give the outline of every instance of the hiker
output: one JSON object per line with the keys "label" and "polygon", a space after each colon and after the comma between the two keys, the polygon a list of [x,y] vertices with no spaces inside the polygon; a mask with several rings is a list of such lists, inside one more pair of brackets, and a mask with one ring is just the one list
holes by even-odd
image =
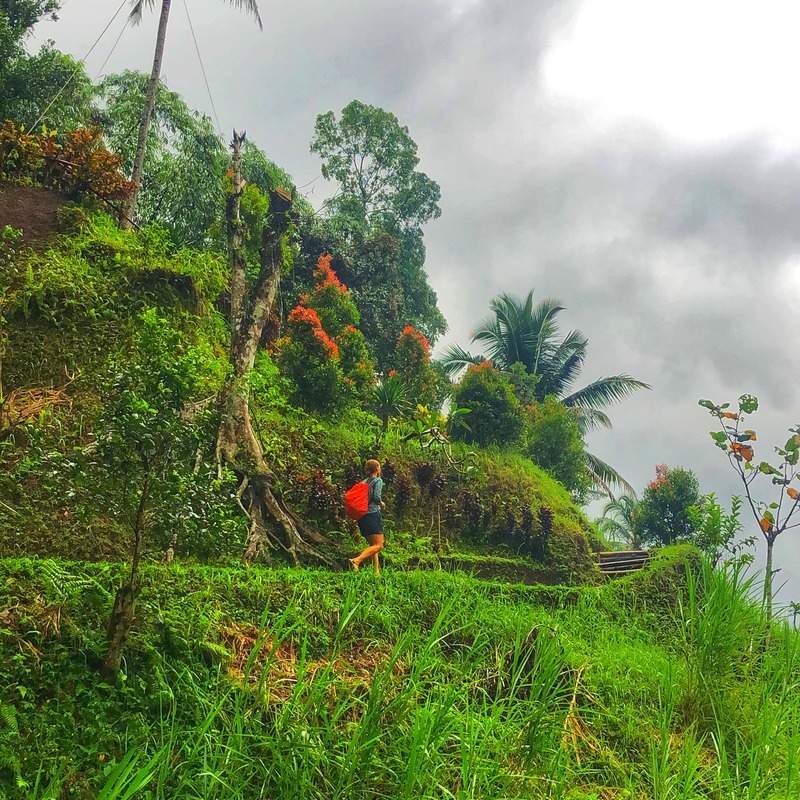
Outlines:
{"label": "hiker", "polygon": [[366,460],[365,467],[367,478],[362,482],[368,485],[368,505],[366,513],[357,518],[357,522],[361,533],[370,545],[358,557],[348,560],[354,570],[358,570],[362,561],[372,557],[376,576],[379,574],[379,552],[384,548],[383,524],[381,509],[385,509],[385,504],[381,500],[383,482],[380,476],[381,470],[379,462],[374,459]]}

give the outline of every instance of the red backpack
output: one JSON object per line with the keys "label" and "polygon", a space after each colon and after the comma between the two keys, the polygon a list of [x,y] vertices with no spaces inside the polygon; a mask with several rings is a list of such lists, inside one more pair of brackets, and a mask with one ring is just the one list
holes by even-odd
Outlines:
{"label": "red backpack", "polygon": [[369,486],[369,482],[361,482],[356,484],[349,490],[345,494],[345,510],[348,516],[355,521],[367,514],[368,510]]}

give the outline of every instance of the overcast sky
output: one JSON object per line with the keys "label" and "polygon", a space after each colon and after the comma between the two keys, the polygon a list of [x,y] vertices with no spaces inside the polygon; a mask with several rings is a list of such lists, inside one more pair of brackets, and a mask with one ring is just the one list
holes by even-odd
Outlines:
{"label": "overcast sky", "polygon": [[[240,127],[302,185],[316,204],[325,193],[317,159],[308,149],[316,114],[341,109],[354,98],[393,111],[418,143],[422,169],[441,184],[443,216],[427,227],[428,270],[451,329],[445,340],[468,345],[470,330],[500,291],[563,299],[563,325],[580,328],[591,341],[584,380],[625,371],[654,386],[612,409],[613,430],[591,434],[590,448],[618,468],[638,489],[644,487],[659,462],[694,469],[704,490],[727,498],[740,490],[728,462],[707,436],[712,424],[697,398],[733,401],[744,391],[758,395],[762,406],[750,425],[759,432],[755,458],[768,457],[800,417],[797,374],[800,351],[800,117],[796,97],[800,57],[796,43],[800,6],[790,0],[674,0],[667,4],[631,0],[312,0],[260,5],[265,31],[221,0],[187,0],[222,128]],[[189,28],[185,0],[174,0],[162,75],[193,107],[212,113]],[[116,1],[66,0],[59,22],[40,25],[36,39],[52,38],[61,49],[83,58],[118,6]],[[149,12],[140,28],[127,28],[103,72],[150,68],[157,14]],[[800,599],[800,532],[789,532],[777,543],[781,600]],[[86,62],[90,76],[96,77],[124,23],[125,7]]]}

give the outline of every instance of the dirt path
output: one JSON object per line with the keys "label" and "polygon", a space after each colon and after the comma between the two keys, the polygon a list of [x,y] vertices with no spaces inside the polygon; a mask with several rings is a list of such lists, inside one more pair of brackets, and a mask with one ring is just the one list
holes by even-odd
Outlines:
{"label": "dirt path", "polygon": [[64,199],[54,192],[43,188],[19,186],[8,182],[0,182],[0,232],[7,225],[23,230],[23,242],[29,246],[37,242],[47,241],[54,236],[57,230],[57,209],[65,203]]}

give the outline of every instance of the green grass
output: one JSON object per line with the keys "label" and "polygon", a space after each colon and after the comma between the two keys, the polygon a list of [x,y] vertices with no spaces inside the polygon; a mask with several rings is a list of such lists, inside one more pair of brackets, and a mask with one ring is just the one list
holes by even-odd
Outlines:
{"label": "green grass", "polygon": [[[0,786],[10,798],[69,796],[188,798],[605,798],[789,800],[798,796],[800,732],[798,636],[783,624],[774,625],[768,640],[763,614],[750,602],[748,581],[737,572],[715,573],[701,565],[687,575],[680,552],[664,556],[652,571],[600,588],[569,589],[543,597],[541,587],[506,586],[441,572],[333,574],[319,571],[219,569],[177,566],[147,568],[134,636],[120,681],[109,683],[93,669],[119,566],[22,560],[0,562],[0,610],[13,609],[0,629],[2,706],[13,709],[18,733],[0,732],[0,741],[17,759],[23,788],[15,788],[14,768],[0,768]],[[53,781],[62,789],[43,791]]]}

